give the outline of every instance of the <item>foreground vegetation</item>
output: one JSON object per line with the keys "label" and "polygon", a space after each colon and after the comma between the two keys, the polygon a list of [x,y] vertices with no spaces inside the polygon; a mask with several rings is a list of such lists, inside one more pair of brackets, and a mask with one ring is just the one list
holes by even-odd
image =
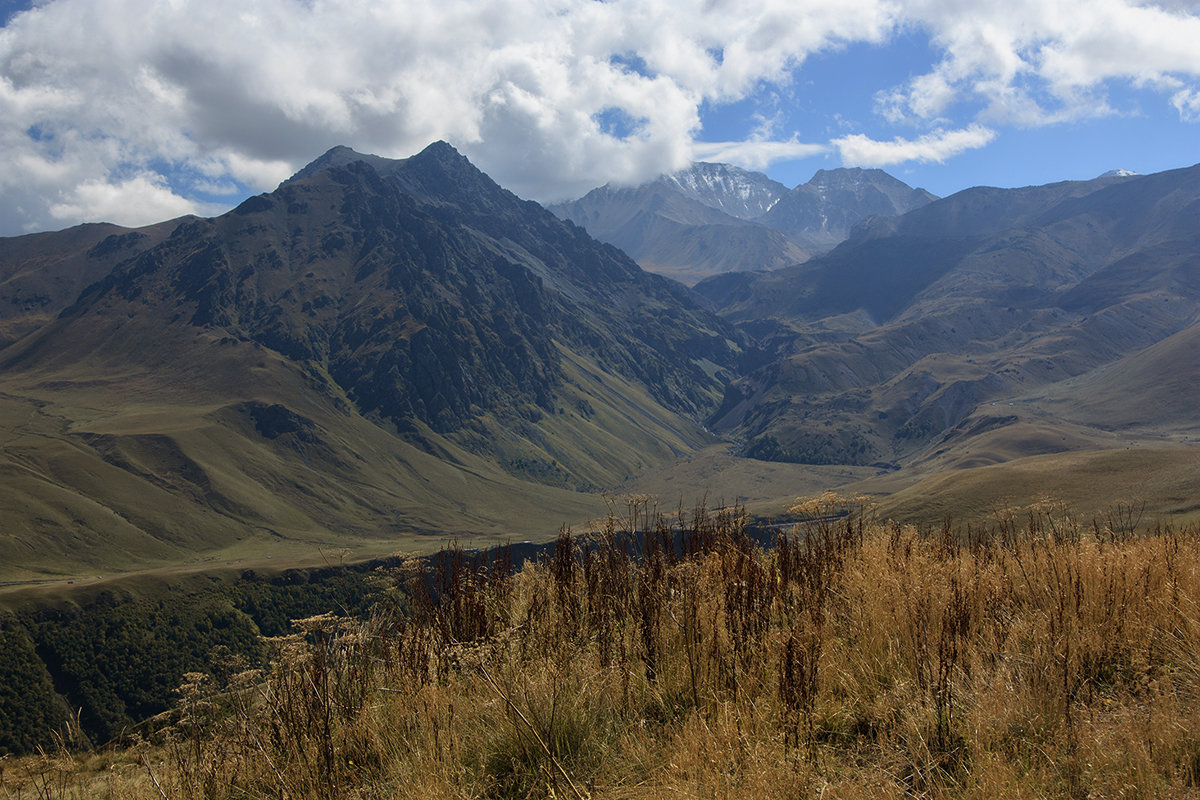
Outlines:
{"label": "foreground vegetation", "polygon": [[[1127,508],[1086,527],[1050,504],[999,514],[988,528],[924,530],[873,521],[861,506],[827,495],[794,509],[807,519],[767,550],[752,543],[738,508],[663,518],[637,498],[599,530],[577,538],[564,530],[551,556],[516,571],[503,550],[486,555],[457,549],[380,575],[394,587],[366,623],[324,614],[297,621],[293,633],[266,640],[275,655],[266,669],[242,669],[234,659],[188,676],[175,710],[160,717],[158,731],[117,750],[51,753],[0,762],[5,797],[320,798],[570,797],[1196,797],[1200,787],[1200,529],[1135,531]],[[636,558],[617,530],[646,531]]]}

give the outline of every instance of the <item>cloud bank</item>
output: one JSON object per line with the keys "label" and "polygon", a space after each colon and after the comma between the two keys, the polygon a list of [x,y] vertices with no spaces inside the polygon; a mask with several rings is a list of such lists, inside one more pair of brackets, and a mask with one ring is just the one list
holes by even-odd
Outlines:
{"label": "cloud bank", "polygon": [[[838,152],[845,164],[888,165],[910,160],[941,160],[986,143],[1005,125],[1037,125],[1108,112],[1107,89],[1116,84],[1149,88],[1186,120],[1200,118],[1200,11],[1181,0],[1154,5],[1123,0],[702,0],[256,0],[49,0],[11,18],[0,36],[0,236],[100,219],[133,225],[184,213],[214,213],[250,191],[266,191],[334,143],[399,158],[437,139],[449,140],[500,182],[522,195],[544,200],[569,198],[605,182],[635,183],[701,158],[730,160],[753,168],[822,151]],[[784,131],[774,140],[748,134],[746,141],[704,142],[702,111],[751,98],[766,87],[796,86],[807,57],[856,41],[884,45],[901,30],[925,31],[939,60],[924,74],[880,90],[875,100],[880,119],[903,129],[891,141],[860,132],[823,142],[818,131]]]}

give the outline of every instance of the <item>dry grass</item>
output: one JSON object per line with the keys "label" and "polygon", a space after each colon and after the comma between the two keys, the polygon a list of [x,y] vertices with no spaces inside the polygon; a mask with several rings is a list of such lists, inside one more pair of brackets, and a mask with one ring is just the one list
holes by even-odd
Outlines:
{"label": "dry grass", "polygon": [[[803,524],[766,551],[751,544],[739,509],[660,516],[643,497],[633,499],[603,527],[578,538],[563,530],[553,556],[515,572],[503,555],[447,550],[432,567],[415,562],[394,580],[396,605],[365,624],[323,616],[297,622],[297,634],[276,641],[277,659],[266,674],[215,664],[212,676],[191,675],[175,711],[152,740],[105,753],[51,755],[5,763],[0,780],[5,797],[588,798],[1199,797],[1200,782],[1200,530],[1132,532],[1128,515],[1084,527],[1052,503],[999,514],[989,527],[929,532],[871,520],[859,503],[827,495],[800,509],[821,520]],[[644,530],[645,551],[632,558],[618,532]]]}

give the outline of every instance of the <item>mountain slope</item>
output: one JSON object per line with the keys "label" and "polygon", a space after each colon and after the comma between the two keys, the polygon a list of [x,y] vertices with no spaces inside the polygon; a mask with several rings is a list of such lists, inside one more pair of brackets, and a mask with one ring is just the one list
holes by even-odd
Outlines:
{"label": "mountain slope", "polygon": [[767,213],[788,191],[786,187],[762,174],[724,163],[697,162],[682,170],[660,177],[657,182],[675,189],[685,196],[733,217],[745,220],[753,220]]}
{"label": "mountain slope", "polygon": [[[735,347],[723,322],[696,306],[681,286],[642,271],[624,255],[494,184],[449,146],[439,143],[404,161],[356,157],[336,148],[270,194],[253,197],[222,218],[182,220],[160,244],[132,253],[49,323],[0,352],[5,470],[24,495],[3,507],[8,563],[29,573],[45,567],[37,553],[62,551],[63,537],[82,536],[92,544],[75,546],[76,561],[144,566],[207,555],[310,550],[318,542],[380,547],[391,537],[423,531],[464,531],[495,536],[518,520],[549,529],[598,505],[597,499],[570,491],[608,486],[710,440],[697,423],[714,407]],[[103,539],[127,543],[105,551]]]}
{"label": "mountain slope", "polygon": [[1076,420],[1101,429],[1133,434],[1152,435],[1167,433],[1192,437],[1200,431],[1200,418],[1193,395],[1194,388],[1200,384],[1200,322],[1148,347],[1072,379],[1052,384],[1029,398],[1042,412],[1057,418]]}
{"label": "mountain slope", "polygon": [[1190,331],[1200,318],[1200,167],[1147,176],[1115,178],[1015,190],[971,189],[895,218],[869,220],[833,252],[799,266],[757,276],[726,275],[698,284],[697,290],[722,306],[722,313],[758,334],[758,345],[742,357],[742,377],[732,384],[713,426],[742,439],[748,455],[770,459],[906,467],[930,472],[1060,451],[1123,446],[1114,428],[1126,424],[1175,441],[1196,425],[1196,413],[1175,377],[1193,374]]}
{"label": "mountain slope", "polygon": [[42,233],[10,238],[0,238],[0,349],[51,320],[75,299],[84,288],[108,274],[119,262],[161,242],[180,221],[162,223],[135,231],[108,224],[87,224],[57,233]]}

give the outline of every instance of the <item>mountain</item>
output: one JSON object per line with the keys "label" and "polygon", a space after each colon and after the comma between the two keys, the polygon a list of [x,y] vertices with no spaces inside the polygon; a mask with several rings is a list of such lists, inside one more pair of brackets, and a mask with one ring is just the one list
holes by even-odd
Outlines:
{"label": "mountain", "polygon": [[167,222],[135,231],[108,224],[87,224],[57,233],[42,233],[10,238],[0,238],[0,347],[8,345],[52,319],[75,299],[84,288],[107,275],[119,262],[161,242],[177,223]]}
{"label": "mountain", "polygon": [[[756,204],[761,185],[747,182],[736,185],[721,182],[731,174],[720,170],[702,170],[695,168],[633,188],[598,187],[577,201],[549,206],[554,213],[586,229],[590,234],[623,250],[649,271],[664,274],[689,284],[721,272],[772,269],[805,260],[810,255],[779,232],[731,215],[719,207],[750,208]],[[734,189],[728,194],[722,188]]]}
{"label": "mountain", "polygon": [[12,330],[33,329],[0,351],[0,473],[6,477],[0,557],[9,576],[131,569],[208,559],[295,557],[322,544],[385,552],[423,532],[500,535],[518,524],[534,532],[597,513],[604,507],[593,492],[712,440],[699,424],[715,407],[737,350],[736,335],[673,281],[644,272],[624,254],[499,187],[447,144],[437,143],[407,160],[388,160],[336,147],[280,186],[215,219],[188,218],[144,229],[85,228],[0,242],[0,273],[58,288],[42,304],[8,301]]}
{"label": "mountain", "polygon": [[786,187],[762,174],[724,163],[697,162],[682,170],[660,177],[657,182],[674,189],[685,196],[733,217],[745,220],[753,220],[765,215],[788,191]]}
{"label": "mountain", "polygon": [[[978,510],[1043,486],[1061,496],[1111,500],[1114,485],[1149,496],[1160,514],[1196,513],[1195,498],[1180,488],[1200,482],[1194,386],[1200,310],[1200,168],[1015,189],[973,188],[898,215],[863,217],[834,250],[771,272],[729,272],[700,282],[694,291],[643,270],[620,250],[498,186],[449,146],[438,142],[410,159],[392,160],[335,147],[281,185],[214,219],[188,217],[134,230],[98,224],[0,241],[0,581],[63,580],[122,571],[309,562],[331,547],[353,559],[438,545],[449,535],[479,543],[548,536],[560,525],[605,514],[603,491],[656,492],[688,502],[708,490],[780,508],[779,498],[841,485],[880,496],[883,512],[928,521],[953,508]],[[683,253],[730,227],[779,234],[700,202],[751,185],[710,165],[675,183],[663,180],[635,190],[598,189],[592,224],[641,225],[648,251]],[[867,195],[877,176],[845,170],[813,181]]]}
{"label": "mountain", "polygon": [[1004,190],[984,188],[969,189],[900,216],[866,220],[836,249],[802,265],[759,275],[723,275],[696,285],[727,317],[755,335],[757,344],[742,355],[741,372],[712,421],[714,429],[742,440],[744,453],[756,458],[813,463],[876,465],[889,475],[867,486],[876,491],[894,491],[921,475],[982,468],[1015,460],[1141,446],[1175,447],[1190,440],[1200,422],[1186,387],[1197,371],[1194,350],[1200,302],[1200,166],[1163,173]]}
{"label": "mountain", "polygon": [[758,218],[759,222],[789,235],[802,246],[816,252],[825,252],[848,237],[854,225],[870,216],[891,216],[903,214],[935,200],[936,196],[922,189],[915,189],[878,169],[843,168],[831,170],[819,170],[810,181],[783,195]]}
{"label": "mountain", "polygon": [[853,225],[872,215],[895,215],[916,208],[936,198],[924,190],[914,189],[879,170],[841,169],[819,171],[810,182],[790,190],[763,175],[726,164],[701,162],[633,188],[599,187],[576,201],[550,206],[554,213],[587,229],[592,235],[624,250],[646,269],[690,283],[725,272],[751,272],[775,269],[804,261],[813,254],[825,252],[847,237]]}

